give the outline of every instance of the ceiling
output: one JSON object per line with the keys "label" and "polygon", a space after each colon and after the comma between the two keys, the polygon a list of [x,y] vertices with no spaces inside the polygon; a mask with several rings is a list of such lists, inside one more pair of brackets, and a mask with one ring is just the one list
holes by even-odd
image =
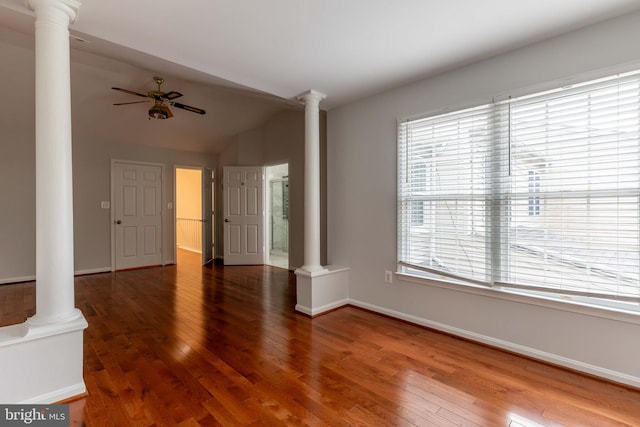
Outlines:
{"label": "ceiling", "polygon": [[[135,142],[144,139],[161,146],[172,146],[178,138],[183,149],[214,153],[220,151],[233,135],[261,124],[270,116],[284,109],[301,108],[294,97],[310,88],[328,94],[320,108],[330,109],[373,94],[480,60],[632,11],[640,9],[640,0],[630,0],[387,0],[182,0],[178,2],[151,0],[83,0],[78,19],[70,26],[71,34],[84,40],[72,39],[74,124],[80,118],[101,117],[99,131],[123,142]],[[109,89],[113,85],[144,93],[154,88],[153,75],[166,77],[165,90],[175,90],[184,94],[181,102],[208,110],[205,117],[179,110],[170,121],[146,120],[146,104],[112,107],[112,103],[138,100]],[[33,37],[33,14],[25,6],[25,0],[0,0],[0,41],[17,46],[29,46]]]}

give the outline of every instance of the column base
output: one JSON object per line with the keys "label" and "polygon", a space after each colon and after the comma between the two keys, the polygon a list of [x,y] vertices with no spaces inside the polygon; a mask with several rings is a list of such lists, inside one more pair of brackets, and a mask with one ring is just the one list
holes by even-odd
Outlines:
{"label": "column base", "polygon": [[3,385],[0,389],[0,402],[11,404],[47,404],[56,402],[85,393],[86,389],[83,379],[83,331],[88,325],[82,313],[71,321],[42,325],[35,325],[29,320],[23,323],[0,328],[0,375]]}
{"label": "column base", "polygon": [[63,316],[59,316],[47,318],[43,318],[36,313],[35,315],[27,319],[26,324],[30,327],[36,328],[54,324],[60,324],[69,322],[73,321],[77,319],[84,318],[82,313],[79,309],[75,308],[73,310]]}
{"label": "column base", "polygon": [[298,269],[297,268],[295,272],[297,275],[299,271],[301,275],[302,274],[305,274],[311,276],[313,276],[325,274],[329,272],[329,270],[328,269],[324,267],[319,265],[315,266],[310,266],[304,265]]}
{"label": "column base", "polygon": [[310,272],[300,268],[295,271],[296,276],[297,303],[295,309],[299,312],[303,313],[312,317],[348,304],[348,274],[349,268],[337,266],[326,266],[321,270]]}

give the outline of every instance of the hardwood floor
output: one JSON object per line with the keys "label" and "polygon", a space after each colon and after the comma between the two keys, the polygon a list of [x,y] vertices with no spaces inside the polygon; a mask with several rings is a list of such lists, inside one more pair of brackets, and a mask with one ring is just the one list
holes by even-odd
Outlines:
{"label": "hardwood floor", "polygon": [[[89,321],[84,343],[85,379],[89,395],[72,403],[71,408],[89,426],[267,426],[290,425],[329,426],[504,426],[514,427],[553,426],[640,426],[640,390],[635,390],[571,372],[352,307],[343,308],[314,319],[295,313],[295,277],[286,270],[272,267],[199,267],[196,255],[182,252],[175,266],[76,277],[76,303]],[[0,285],[0,324],[20,322],[34,312],[34,284]]]}

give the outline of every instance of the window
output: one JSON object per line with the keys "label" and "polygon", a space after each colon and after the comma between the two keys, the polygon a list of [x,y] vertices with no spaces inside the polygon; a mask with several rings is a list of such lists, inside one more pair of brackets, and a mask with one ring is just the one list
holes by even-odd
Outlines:
{"label": "window", "polygon": [[640,72],[636,72],[431,117],[406,121],[399,125],[398,148],[398,257],[400,270],[405,273],[442,277],[496,288],[515,288],[558,295],[579,295],[602,301],[611,300],[640,303]]}

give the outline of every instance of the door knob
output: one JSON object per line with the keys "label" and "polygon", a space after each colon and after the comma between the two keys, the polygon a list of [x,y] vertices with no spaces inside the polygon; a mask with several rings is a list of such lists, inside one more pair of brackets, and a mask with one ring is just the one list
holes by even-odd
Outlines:
{"label": "door knob", "polygon": [[121,220],[117,220],[116,219],[115,224],[119,224],[117,225],[121,224]]}
{"label": "door knob", "polygon": [[231,221],[229,219],[225,219],[224,222],[228,222],[227,223]]}

